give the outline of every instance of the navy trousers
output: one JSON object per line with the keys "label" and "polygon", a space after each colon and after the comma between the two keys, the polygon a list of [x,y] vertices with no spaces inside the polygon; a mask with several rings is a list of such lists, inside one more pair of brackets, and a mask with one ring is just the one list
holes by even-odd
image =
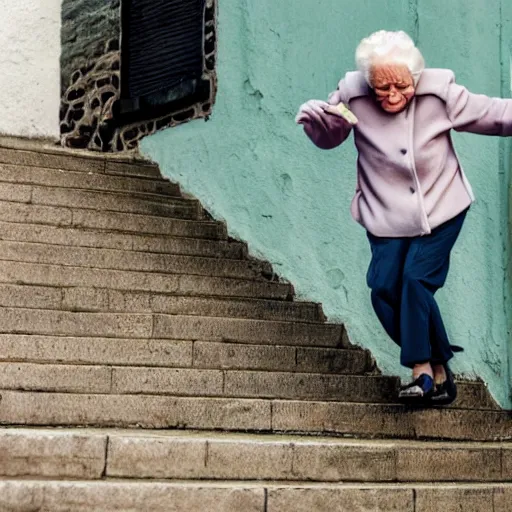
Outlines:
{"label": "navy trousers", "polygon": [[438,306],[434,298],[435,292],[444,285],[448,273],[451,251],[458,237],[466,215],[467,210],[435,229],[428,236],[405,238],[389,238],[377,237],[368,233],[372,253],[372,257],[367,276],[367,282],[370,289],[373,307],[386,332],[401,348],[401,365],[411,368],[416,364],[428,362],[435,364],[445,363],[453,357],[453,348],[450,344]]}

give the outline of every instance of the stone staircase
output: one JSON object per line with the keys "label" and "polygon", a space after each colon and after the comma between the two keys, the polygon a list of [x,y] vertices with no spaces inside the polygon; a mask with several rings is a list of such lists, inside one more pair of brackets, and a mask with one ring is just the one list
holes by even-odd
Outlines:
{"label": "stone staircase", "polygon": [[499,409],[481,382],[460,382],[460,399],[451,408],[423,410],[408,409],[394,402],[399,379],[381,375],[368,352],[350,344],[343,326],[327,323],[319,304],[293,301],[293,287],[275,276],[270,265],[250,258],[245,244],[229,239],[224,224],[211,220],[196,200],[182,196],[178,186],[162,178],[157,167],[143,161],[87,155],[22,142],[0,145],[0,425],[0,511],[73,511],[294,512],[381,511],[420,512],[443,510],[512,512],[512,420],[512,413]]}

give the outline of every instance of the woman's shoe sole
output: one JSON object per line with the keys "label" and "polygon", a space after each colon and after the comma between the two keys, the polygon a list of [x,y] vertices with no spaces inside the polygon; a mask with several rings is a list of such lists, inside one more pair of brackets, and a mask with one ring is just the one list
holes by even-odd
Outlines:
{"label": "woman's shoe sole", "polygon": [[453,398],[449,396],[445,398],[436,399],[433,395],[430,400],[431,404],[435,406],[445,406],[453,404],[456,401],[457,397],[456,394]]}

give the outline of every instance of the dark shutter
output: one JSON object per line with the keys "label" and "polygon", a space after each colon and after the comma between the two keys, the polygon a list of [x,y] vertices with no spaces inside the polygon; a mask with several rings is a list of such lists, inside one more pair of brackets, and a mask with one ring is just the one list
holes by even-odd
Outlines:
{"label": "dark shutter", "polygon": [[153,105],[165,103],[195,92],[195,87],[201,78],[203,67],[204,46],[203,41],[205,0],[124,0],[123,6],[122,81],[122,98],[137,105],[141,99]]}

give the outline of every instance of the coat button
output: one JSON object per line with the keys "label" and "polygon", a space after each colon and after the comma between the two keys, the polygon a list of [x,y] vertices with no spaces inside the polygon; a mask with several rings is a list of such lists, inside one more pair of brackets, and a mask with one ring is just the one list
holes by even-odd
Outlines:
{"label": "coat button", "polygon": [[410,187],[410,191],[413,195],[415,193],[415,189],[412,187]]}
{"label": "coat button", "polygon": [[407,153],[407,149],[402,149],[400,150],[403,155],[405,155]]}

